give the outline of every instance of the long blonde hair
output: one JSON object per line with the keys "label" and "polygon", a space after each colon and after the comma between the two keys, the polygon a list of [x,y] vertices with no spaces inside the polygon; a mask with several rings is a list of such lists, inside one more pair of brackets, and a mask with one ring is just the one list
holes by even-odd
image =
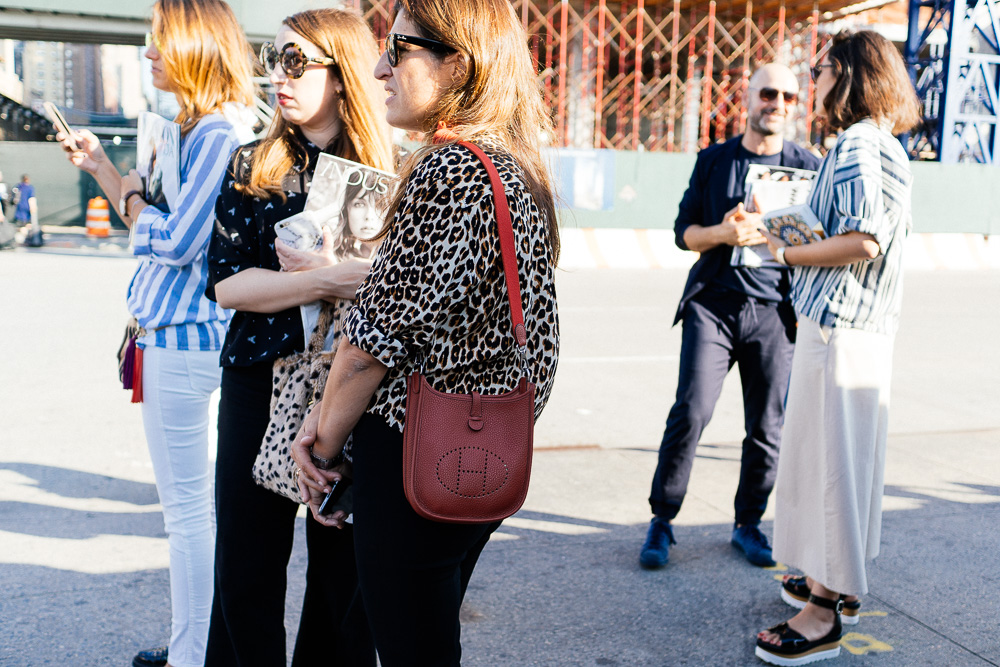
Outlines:
{"label": "long blonde hair", "polygon": [[219,111],[227,101],[251,106],[255,92],[252,79],[254,62],[252,50],[231,8],[221,0],[157,0],[153,7],[152,30],[157,48],[164,64],[164,73],[174,86],[180,109],[175,121],[180,124],[182,134],[186,134],[206,115]]}
{"label": "long blonde hair", "polygon": [[[369,27],[356,12],[340,9],[319,9],[305,11],[286,18],[282,23],[337,62],[329,68],[330,75],[338,77],[345,89],[338,100],[338,112],[342,128],[332,149],[336,156],[388,171],[393,168],[390,127],[385,123],[383,108],[385,93],[372,73],[379,56],[377,45]],[[282,184],[284,177],[295,165],[308,166],[308,159],[299,129],[276,112],[267,136],[255,148],[249,178],[236,186],[241,192],[263,198],[276,194],[285,200]]]}
{"label": "long blonde hair", "polygon": [[[445,92],[439,103],[426,120],[424,131],[429,133],[442,123],[460,139],[474,142],[480,138],[489,138],[509,151],[524,171],[528,189],[546,219],[548,243],[553,263],[557,261],[560,248],[558,225],[549,174],[541,154],[542,136],[553,136],[550,112],[544,104],[533,63],[527,45],[527,36],[509,0],[396,0],[391,19],[403,10],[424,37],[439,40],[456,49],[464,64],[453,87]],[[425,145],[416,151],[401,169],[400,184],[390,202],[387,219],[391,221],[403,198],[406,183],[421,159],[441,146]],[[388,226],[378,237],[388,233]]]}

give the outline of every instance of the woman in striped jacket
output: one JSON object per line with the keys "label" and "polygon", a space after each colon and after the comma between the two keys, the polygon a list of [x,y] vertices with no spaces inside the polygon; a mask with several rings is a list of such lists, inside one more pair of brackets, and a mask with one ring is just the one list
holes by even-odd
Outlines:
{"label": "woman in striped jacket", "polygon": [[[221,0],[156,0],[146,58],[150,60],[154,87],[175,94],[180,110],[175,120],[180,126],[180,190],[169,212],[145,201],[142,179],[134,169],[123,179],[93,134],[82,129],[71,137],[60,135],[72,163],[95,177],[108,199],[119,204],[119,214],[131,230],[132,252],[140,261],[128,289],[127,306],[145,332],[136,342],[143,351],[142,373],[143,421],[169,541],[172,618],[169,664],[175,667],[200,667],[204,662],[213,592],[214,540],[208,442],[210,398],[220,383],[219,357],[231,313],[204,297],[208,273],[206,252],[215,222],[214,204],[231,155],[239,145],[253,138],[247,108],[253,101],[252,51],[230,7]],[[142,650],[132,661],[138,667],[167,665],[167,649]]]}
{"label": "woman in striped jacket", "polygon": [[807,576],[784,577],[781,598],[801,611],[791,619],[758,634],[756,656],[775,665],[798,665],[838,656],[843,623],[857,623],[861,595],[867,593],[866,562],[879,552],[891,360],[901,303],[903,242],[911,226],[911,174],[906,151],[893,135],[908,131],[919,121],[917,101],[902,59],[892,43],[872,31],[836,35],[829,51],[812,71],[816,82],[816,112],[841,134],[821,165],[809,204],[821,223],[826,239],[811,244],[789,247],[770,235],[767,242],[777,261],[793,268],[791,296],[798,318],[798,333],[790,380],[776,486],[774,558],[802,570]]}

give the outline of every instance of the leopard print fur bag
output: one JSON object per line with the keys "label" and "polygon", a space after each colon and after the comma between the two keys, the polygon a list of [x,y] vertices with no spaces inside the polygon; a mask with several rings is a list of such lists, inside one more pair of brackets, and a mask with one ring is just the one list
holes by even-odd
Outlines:
{"label": "leopard print fur bag", "polygon": [[334,358],[337,339],[331,351],[323,351],[325,339],[332,326],[339,333],[345,310],[334,304],[324,303],[314,332],[305,351],[276,360],[273,367],[270,420],[252,471],[255,482],[262,487],[299,503],[303,503],[295,476],[295,464],[291,455],[291,445],[299,432],[311,405],[321,399],[329,371]]}

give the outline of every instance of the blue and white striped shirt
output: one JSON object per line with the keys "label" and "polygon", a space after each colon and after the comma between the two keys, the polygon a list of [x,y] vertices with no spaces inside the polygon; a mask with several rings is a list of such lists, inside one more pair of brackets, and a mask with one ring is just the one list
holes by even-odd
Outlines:
{"label": "blue and white striped shirt", "polygon": [[908,157],[898,140],[871,120],[866,119],[847,128],[822,163],[815,182],[809,205],[821,222],[827,237],[854,231],[871,234],[880,247],[880,254],[874,259],[837,267],[794,266],[791,298],[797,312],[825,326],[851,328],[892,335],[897,331],[902,295],[902,252],[905,238],[912,226],[911,211],[911,193],[912,179]]}
{"label": "blue and white striped shirt", "polygon": [[241,143],[233,126],[220,113],[204,116],[181,140],[180,190],[176,209],[168,214],[151,205],[144,208],[134,222],[132,235],[133,253],[141,260],[128,288],[128,308],[141,326],[151,332],[139,341],[140,345],[182,350],[221,351],[231,313],[209,300],[204,295],[208,274],[206,252],[215,222],[214,205],[232,153]]}

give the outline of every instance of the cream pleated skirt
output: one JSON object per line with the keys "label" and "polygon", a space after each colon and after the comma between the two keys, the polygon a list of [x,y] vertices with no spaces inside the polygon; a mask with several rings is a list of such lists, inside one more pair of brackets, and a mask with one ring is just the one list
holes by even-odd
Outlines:
{"label": "cream pleated skirt", "polygon": [[800,570],[835,592],[860,595],[867,593],[866,562],[879,554],[885,454],[886,450],[893,337],[859,330],[821,327],[814,321],[800,316],[789,388],[775,492],[774,559]]}

